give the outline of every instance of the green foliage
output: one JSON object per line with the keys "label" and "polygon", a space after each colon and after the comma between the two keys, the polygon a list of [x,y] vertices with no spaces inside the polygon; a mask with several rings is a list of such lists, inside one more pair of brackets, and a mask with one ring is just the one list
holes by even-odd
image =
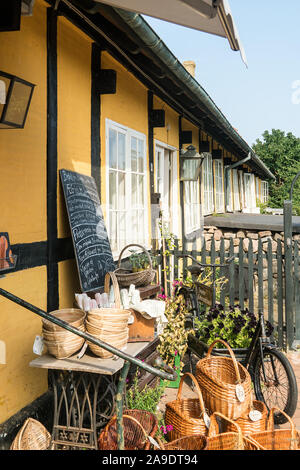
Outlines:
{"label": "green foliage", "polygon": [[[269,207],[279,208],[283,207],[284,200],[289,199],[289,193],[292,181],[295,176],[300,170],[300,138],[295,137],[292,133],[286,133],[277,129],[272,129],[273,132],[265,131],[262,136],[262,140],[257,139],[255,144],[253,145],[253,149],[274,175],[276,178],[276,182],[270,182],[269,189],[269,196],[270,198],[268,203]],[[293,205],[300,208],[300,196],[299,185],[297,182],[293,195]]]}
{"label": "green foliage", "polygon": [[267,202],[265,203],[261,202],[258,198],[256,202],[256,203],[260,210],[260,214],[266,214],[267,212],[266,210],[268,206],[269,206]]}
{"label": "green foliage", "polygon": [[[187,344],[188,336],[191,332],[191,330],[186,329],[185,326],[186,317],[188,313],[183,296],[179,296],[177,297],[167,298],[166,303],[165,314],[168,320],[168,322],[163,331],[159,336],[160,343],[157,348],[157,350],[162,358],[168,365],[173,366],[174,364],[174,358],[177,353],[182,360],[187,349]],[[184,366],[183,362],[181,360],[181,368]]]}
{"label": "green foliage", "polygon": [[126,401],[128,409],[136,409],[145,410],[150,412],[156,415],[158,404],[163,394],[165,389],[165,385],[164,381],[158,381],[157,385],[153,388],[146,385],[141,391],[139,388],[138,379],[139,373],[138,369],[133,379],[132,386],[127,390],[126,395]]}
{"label": "green foliage", "polygon": [[[195,325],[197,329],[196,336],[202,341],[210,345],[215,339],[220,338],[227,342],[232,348],[247,348],[249,347],[257,325],[257,320],[254,314],[245,309],[241,310],[239,306],[229,307],[229,312],[225,312],[224,307],[220,305],[211,308],[202,315],[200,319],[195,319]],[[273,333],[273,327],[267,320],[266,325],[266,333],[268,337]],[[222,344],[216,346],[221,349]]]}

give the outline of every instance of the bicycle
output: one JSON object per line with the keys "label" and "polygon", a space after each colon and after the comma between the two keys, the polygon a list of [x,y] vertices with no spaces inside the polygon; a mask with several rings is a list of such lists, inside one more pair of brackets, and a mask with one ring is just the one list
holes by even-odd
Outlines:
{"label": "bicycle", "polygon": [[[234,349],[236,359],[249,371],[253,385],[256,399],[264,402],[269,410],[275,406],[282,410],[291,417],[294,415],[297,406],[298,396],[298,391],[296,378],[292,367],[288,359],[270,339],[266,334],[263,310],[259,310],[258,315],[258,320],[254,335],[248,348]],[[195,318],[201,319],[200,307],[201,299],[199,295],[201,284],[197,279],[202,272],[208,267],[213,269],[212,299],[211,306],[215,305],[216,299],[215,284],[216,278],[215,274],[217,268],[228,266],[234,259],[234,257],[228,258],[224,264],[207,264],[201,263],[193,257],[189,255],[183,255],[180,257],[188,257],[192,259],[195,264],[188,267],[193,277],[193,282],[191,287],[184,286],[177,288],[176,295],[183,295],[189,313],[187,317],[186,328],[195,328]],[[209,346],[192,335],[189,338],[188,350],[190,358],[190,368],[192,373],[192,353],[196,354],[201,359],[207,351]],[[275,424],[282,424],[288,421],[283,414],[277,413],[274,417]],[[213,354],[217,355],[228,354],[227,350],[214,349]]]}

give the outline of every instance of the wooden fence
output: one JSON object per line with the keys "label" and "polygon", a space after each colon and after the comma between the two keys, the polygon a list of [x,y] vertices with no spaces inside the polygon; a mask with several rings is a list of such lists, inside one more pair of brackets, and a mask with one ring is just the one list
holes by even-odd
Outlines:
{"label": "wooden fence", "polygon": [[[247,307],[251,311],[256,313],[260,310],[264,311],[265,319],[270,321],[275,329],[275,336],[279,347],[286,350],[290,347],[295,339],[300,339],[300,270],[299,263],[300,259],[298,242],[293,242],[289,254],[289,260],[284,253],[285,249],[280,240],[276,242],[269,240],[263,244],[260,238],[253,248],[253,242],[251,238],[245,243],[244,239],[239,239],[238,246],[231,238],[229,241],[222,238],[217,250],[214,238],[209,242],[203,241],[201,250],[192,249],[183,251],[178,240],[175,240],[175,245],[166,258],[166,262],[162,270],[162,285],[167,285],[168,293],[170,293],[173,280],[185,278],[188,274],[188,266],[194,262],[188,258],[182,258],[182,255],[191,255],[202,263],[224,265],[226,259],[234,256],[234,261],[223,267],[217,268],[217,278],[223,277],[227,279],[216,300],[224,306],[240,305],[242,309]],[[286,277],[286,268],[287,264],[289,269]],[[287,292],[288,300],[284,293]],[[290,305],[292,310],[288,311]]]}

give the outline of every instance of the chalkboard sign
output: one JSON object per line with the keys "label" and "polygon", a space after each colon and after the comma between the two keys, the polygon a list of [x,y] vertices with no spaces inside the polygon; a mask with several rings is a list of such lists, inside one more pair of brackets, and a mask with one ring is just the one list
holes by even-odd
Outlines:
{"label": "chalkboard sign", "polygon": [[93,291],[103,287],[105,274],[110,271],[115,271],[115,266],[107,233],[104,221],[98,193],[94,178],[67,170],[61,169],[60,174],[69,220],[75,252],[81,288],[83,292]]}

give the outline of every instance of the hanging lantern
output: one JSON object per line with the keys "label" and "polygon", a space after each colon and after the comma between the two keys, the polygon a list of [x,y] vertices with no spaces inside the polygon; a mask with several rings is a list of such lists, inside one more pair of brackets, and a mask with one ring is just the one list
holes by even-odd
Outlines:
{"label": "hanging lantern", "polygon": [[204,157],[203,155],[198,153],[195,146],[189,145],[186,151],[181,150],[180,155],[180,181],[197,181],[200,175],[201,167]]}
{"label": "hanging lantern", "polygon": [[24,128],[25,123],[29,108],[34,88],[35,85],[13,75],[0,71],[0,129],[9,129]]}

